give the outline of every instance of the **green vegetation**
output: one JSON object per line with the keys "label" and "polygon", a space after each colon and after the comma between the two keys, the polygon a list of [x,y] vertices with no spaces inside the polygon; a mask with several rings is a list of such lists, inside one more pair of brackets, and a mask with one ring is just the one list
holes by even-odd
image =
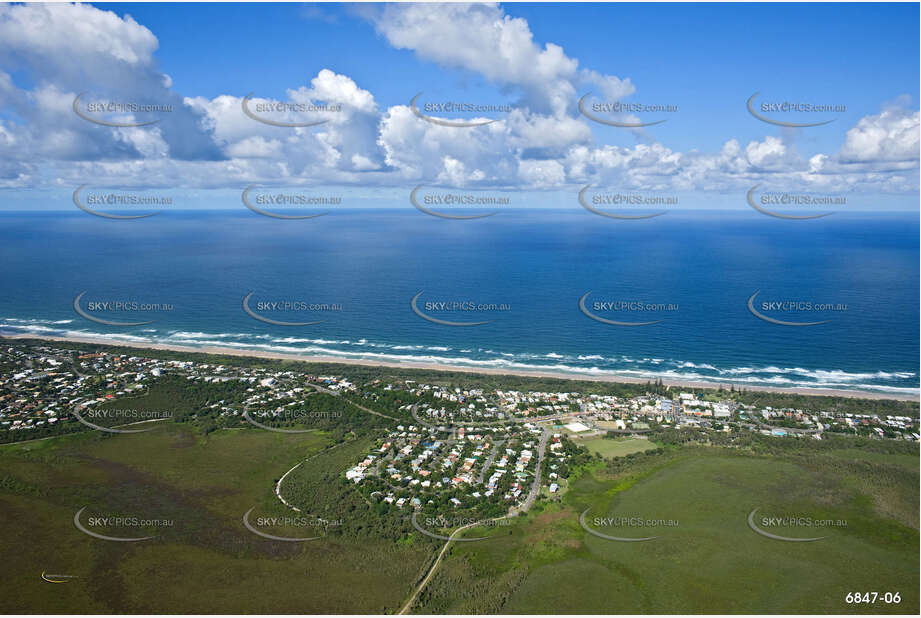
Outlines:
{"label": "green vegetation", "polygon": [[[456,545],[413,609],[418,613],[460,613],[482,611],[509,613],[918,613],[918,453],[886,453],[848,443],[824,444],[807,440],[764,438],[777,444],[771,455],[753,448],[727,448],[696,445],[672,446],[611,459],[572,481],[561,505],[550,506],[483,542]],[[846,526],[822,528],[819,535],[828,537],[812,543],[788,543],[759,536],[748,527],[747,516],[754,509],[767,516],[801,516],[847,522]],[[652,541],[625,544],[596,537],[582,530],[577,517],[588,507],[587,523],[594,528],[595,517],[641,517],[646,521],[675,520],[679,525],[601,527],[598,532],[625,537],[658,536]],[[900,592],[901,604],[848,605],[845,596],[856,591]],[[813,529],[788,526],[769,530],[782,536],[813,536]],[[906,467],[907,457],[914,457],[914,468]],[[854,458],[848,453],[855,448],[862,454]]]}
{"label": "green vegetation", "polygon": [[[153,349],[140,350],[136,347],[55,341],[55,347],[90,352],[102,352],[161,359],[200,362],[236,367],[264,368],[276,371],[297,371],[316,375],[333,374],[348,375],[351,380],[358,384],[380,381],[410,379],[431,384],[490,390],[574,391],[586,394],[599,394],[629,397],[650,393],[670,397],[677,396],[677,389],[663,384],[661,380],[642,384],[556,378],[489,374],[478,374],[474,372],[415,369],[352,364],[312,362]],[[730,396],[742,403],[779,408],[800,408],[814,410],[836,410],[860,414],[903,415],[918,419],[919,415],[919,402],[888,399],[867,399],[856,397],[821,396],[730,388],[690,389],[709,401],[721,401]],[[47,345],[46,341],[39,339],[14,339],[15,345]]]}
{"label": "green vegetation", "polygon": [[[906,443],[842,438],[824,441],[754,436],[721,446],[697,444],[662,433],[664,441],[655,449],[583,461],[573,469],[563,501],[538,500],[537,510],[504,526],[474,528],[464,534],[489,540],[455,544],[413,607],[416,612],[586,613],[663,612],[918,612],[918,454]],[[425,574],[442,543],[413,532],[404,513],[369,502],[340,474],[373,443],[364,431],[317,431],[285,435],[247,427],[206,430],[206,424],[165,422],[145,434],[111,435],[94,432],[0,448],[0,497],[5,527],[0,550],[18,558],[1,566],[3,610],[40,612],[226,612],[371,613],[395,611]],[[281,484],[285,497],[305,515],[332,523],[319,540],[302,543],[273,542],[252,534],[242,527],[241,517],[249,508],[268,516],[291,515],[272,493],[275,482],[293,465],[306,459]],[[96,515],[134,513],[175,522],[156,539],[139,543],[114,543],[89,538],[73,528],[73,514],[85,505]],[[745,518],[754,507],[767,515],[802,515],[848,522],[822,531],[827,538],[813,543],[783,543],[751,532]],[[592,527],[595,517],[627,516],[677,520],[678,526],[616,529],[602,526],[598,531],[623,536],[655,535],[660,538],[642,543],[618,543],[591,536],[580,527],[577,516],[589,507]],[[853,606],[843,602],[848,591],[900,592],[900,605]],[[66,584],[49,584],[39,579],[42,572],[78,575]],[[585,444],[625,447],[643,439],[597,439]],[[787,526],[771,531],[797,537],[805,530]]]}
{"label": "green vegetation", "polygon": [[[96,431],[0,448],[0,508],[5,532],[0,538],[0,553],[17,559],[4,561],[0,569],[0,611],[7,613],[375,613],[391,611],[404,600],[431,559],[434,545],[395,542],[396,533],[375,536],[355,529],[371,508],[353,503],[357,493],[335,482],[343,467],[336,451],[363,447],[354,436],[336,446],[331,432],[286,435],[254,428],[205,431],[193,424],[161,423],[144,434],[108,435]],[[270,541],[250,533],[242,526],[242,515],[254,506],[261,515],[284,516],[293,514],[273,496],[274,482],[295,463],[316,455],[289,487],[295,500],[309,501],[313,509],[326,515],[345,506],[356,506],[351,518],[343,516],[343,527],[331,526],[327,538],[301,543]],[[79,532],[72,523],[75,512],[86,505],[86,516],[127,515],[166,519],[174,523],[155,539],[136,543],[119,543],[93,539]],[[41,572],[78,576],[65,584],[49,584],[40,578]]]}
{"label": "green vegetation", "polygon": [[[271,428],[305,430],[301,433],[281,433],[257,428],[240,416],[251,383],[194,381],[168,374],[137,394],[98,405],[99,409],[140,409],[163,412],[166,420],[144,424],[145,434],[107,434],[73,423],[79,433],[0,446],[1,552],[14,558],[0,566],[0,610],[9,613],[390,613],[399,609],[431,567],[444,543],[413,530],[409,509],[386,504],[345,479],[343,473],[378,443],[382,432],[412,418],[397,407],[418,399],[410,392],[382,387],[399,378],[487,389],[579,391],[622,395],[668,390],[661,384],[633,385],[238,358],[151,351],[150,356],[320,374],[345,374],[360,387],[358,393],[301,392],[296,399],[273,399],[266,407],[291,413],[254,417]],[[919,455],[917,443],[852,436],[774,438],[749,430],[721,432],[654,426],[643,438],[616,436],[562,440],[567,459],[556,468],[563,492],[541,494],[533,510],[500,526],[470,528],[464,535],[488,540],[454,544],[411,610],[425,613],[919,613]],[[735,391],[736,399],[761,405],[798,407],[847,406],[855,411],[917,416],[917,403],[816,398]],[[111,516],[153,518],[169,522],[136,529],[157,538],[135,543],[106,542],[83,534],[73,525],[74,514],[85,506],[84,518]],[[746,517],[755,508],[764,516],[794,516],[843,522],[820,530],[789,524],[773,526],[770,532],[791,537],[824,536],[820,541],[794,544],[766,538],[750,530]],[[506,506],[498,502],[471,513],[435,501],[421,506],[423,514],[500,515]],[[900,604],[847,605],[846,594],[857,592],[899,592]],[[271,540],[248,531],[241,520],[249,510],[264,532],[285,537],[320,536],[302,544]],[[578,520],[588,508],[587,524],[603,534],[625,537],[657,536],[639,544],[611,541],[586,533]],[[611,525],[595,518],[640,517],[645,525]],[[52,585],[39,578],[42,572],[77,576],[66,583]],[[702,395],[720,401],[728,392],[710,389]],[[278,518],[309,519],[309,527]],[[114,349],[80,344],[78,349]],[[101,533],[125,536],[107,527]]]}
{"label": "green vegetation", "polygon": [[613,439],[596,437],[583,440],[576,440],[576,443],[581,445],[589,449],[589,451],[604,458],[623,456],[632,453],[641,452],[656,448],[655,444],[646,439],[628,437],[624,437]]}

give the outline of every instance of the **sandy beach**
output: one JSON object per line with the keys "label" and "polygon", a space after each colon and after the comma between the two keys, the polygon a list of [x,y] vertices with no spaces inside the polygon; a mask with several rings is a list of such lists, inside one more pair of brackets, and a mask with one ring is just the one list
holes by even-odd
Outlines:
{"label": "sandy beach", "polygon": [[[597,376],[546,371],[498,369],[469,366],[440,365],[431,363],[399,362],[346,358],[331,356],[315,356],[211,346],[194,347],[154,343],[118,342],[95,338],[66,337],[23,335],[1,335],[3,339],[41,340],[91,344],[119,348],[143,349],[190,353],[222,355],[246,358],[253,358],[350,365],[403,368],[488,375],[507,375],[583,381],[637,384],[643,384],[654,379],[624,377],[615,375],[603,375]],[[736,388],[742,387],[748,390],[818,396],[827,396],[882,400],[920,401],[921,393],[911,395],[860,391],[825,389],[772,387],[734,384]],[[716,389],[721,386],[728,389],[732,383],[663,380],[663,384],[669,387],[695,389]]]}

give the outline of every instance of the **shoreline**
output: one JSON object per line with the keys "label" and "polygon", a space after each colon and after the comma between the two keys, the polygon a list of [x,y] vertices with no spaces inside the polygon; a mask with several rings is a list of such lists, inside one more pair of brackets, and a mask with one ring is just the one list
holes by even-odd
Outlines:
{"label": "shoreline", "polygon": [[[335,356],[317,356],[213,346],[203,346],[199,347],[157,343],[119,342],[89,337],[67,337],[44,335],[9,334],[0,335],[0,339],[19,340],[33,340],[88,344],[104,346],[229,356],[273,360],[279,360],[359,366],[381,367],[489,375],[506,375],[511,376],[628,384],[644,384],[658,378],[636,378],[613,375],[574,375],[550,371],[483,368],[472,366],[459,366],[420,362],[394,362],[374,360],[344,358]],[[909,401],[920,401],[921,392],[914,395],[801,387],[781,387],[700,381],[663,380],[664,386],[676,388],[724,389],[732,386],[750,391],[817,396],[843,397],[859,399]]]}

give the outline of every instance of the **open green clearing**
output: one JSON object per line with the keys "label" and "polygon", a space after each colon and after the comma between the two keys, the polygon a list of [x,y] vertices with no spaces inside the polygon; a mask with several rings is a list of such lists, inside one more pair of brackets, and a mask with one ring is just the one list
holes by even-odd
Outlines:
{"label": "open green clearing", "polygon": [[[341,534],[303,543],[278,542],[257,537],[242,526],[242,516],[251,506],[268,515],[291,515],[273,495],[274,482],[294,464],[313,454],[323,453],[300,469],[288,488],[296,496],[303,494],[300,484],[313,483],[326,488],[344,469],[334,454],[351,457],[368,446],[355,439],[324,452],[332,440],[322,432],[287,435],[255,429],[223,429],[205,433],[190,425],[157,422],[155,430],[141,434],[110,436],[95,432],[0,447],[0,554],[11,558],[0,563],[0,608],[5,613],[374,613],[390,611],[406,598],[432,555],[431,544],[396,543],[391,539]],[[73,524],[74,513],[85,505],[94,515],[123,514],[173,520],[157,539],[133,543],[98,540],[80,533]],[[67,583],[53,584],[41,580],[40,573],[77,575]],[[340,506],[313,502],[310,507],[321,512]]]}
{"label": "open green clearing", "polygon": [[[694,447],[649,456],[626,474],[610,476],[598,468],[572,484],[561,505],[553,506],[486,541],[456,545],[414,609],[419,613],[464,613],[478,611],[512,613],[918,613],[918,469],[907,470],[898,454],[892,464],[882,455],[850,458],[841,455],[784,459]],[[783,542],[757,535],[747,525],[747,515],[756,507],[762,515],[844,520],[848,526],[813,529],[800,526],[769,527],[768,532],[789,537],[827,536],[816,542]],[[849,605],[844,601],[848,592],[900,592],[901,604]],[[614,516],[677,521],[678,526],[593,526],[595,518]],[[590,507],[586,523],[604,534],[622,537],[659,537],[645,542],[616,542],[590,535],[579,526],[578,515]]]}
{"label": "open green clearing", "polygon": [[619,457],[656,448],[655,444],[646,439],[629,437],[614,439],[597,437],[585,439],[575,439],[576,443],[586,447],[593,453],[597,454],[605,458],[615,457]]}
{"label": "open green clearing", "polygon": [[[0,610],[8,613],[392,613],[399,609],[429,568],[442,543],[414,532],[406,515],[366,500],[342,475],[366,453],[383,426],[396,422],[362,412],[329,395],[311,395],[306,406],[344,411],[342,416],[307,427],[307,433],[285,434],[257,429],[235,418],[201,414],[205,405],[215,400],[239,401],[243,395],[235,384],[189,386],[166,381],[144,397],[145,408],[170,410],[174,419],[150,424],[148,433],[112,435],[90,430],[48,439],[0,446],[0,552],[9,558],[0,565]],[[587,439],[582,443],[601,456],[567,483],[561,501],[539,498],[534,511],[504,526],[465,532],[489,540],[454,544],[412,610],[422,613],[918,613],[919,456],[916,445],[872,440],[800,440],[748,435],[706,437],[710,445],[669,443],[667,431],[657,438]],[[172,523],[147,542],[122,543],[93,539],[74,528],[74,513],[85,506],[86,517],[120,515],[168,519]],[[269,540],[246,531],[241,516],[250,509],[264,517],[299,516],[333,522],[316,541],[294,543]],[[827,537],[809,543],[781,542],[758,535],[749,528],[746,516],[757,507],[761,516],[798,516],[847,522],[816,531],[800,526],[771,526],[774,535]],[[847,605],[848,592],[900,593],[900,604]],[[594,523],[605,516],[677,521],[677,526],[607,526]],[[577,517],[588,508],[587,523],[605,535],[656,538],[632,544],[601,539],[582,530]],[[288,510],[274,495],[275,482],[298,462],[304,462],[285,478],[281,492],[300,512]],[[275,525],[264,530],[283,536],[303,536],[304,529]],[[66,583],[52,584],[39,578],[42,572],[77,576]]]}
{"label": "open green clearing", "polygon": [[[324,431],[288,435],[247,428],[204,431],[194,425],[165,422],[142,434],[110,436],[95,432],[0,447],[1,551],[16,558],[2,562],[0,606],[5,612],[394,613],[426,571],[441,543],[414,535],[402,519],[383,514],[342,481],[341,472],[368,449],[370,438],[351,434],[338,444]],[[698,445],[625,455],[617,466],[598,463],[572,482],[561,503],[538,502],[537,510],[507,526],[469,532],[489,540],[455,544],[412,610],[416,612],[591,613],[805,613],[918,613],[918,488],[917,454],[841,449],[795,455],[761,455]],[[253,535],[242,526],[241,517],[251,506],[264,515],[291,514],[273,495],[274,482],[293,465],[310,457],[283,482],[283,494],[306,513],[338,522],[336,532],[307,543],[276,542]],[[175,524],[150,542],[116,543],[89,538],[75,529],[72,515],[85,505],[96,514],[127,513],[170,518]],[[814,530],[792,526],[769,528],[772,533],[789,536],[827,536],[819,542],[785,543],[754,534],[745,518],[756,507],[761,515],[794,515],[846,521],[848,526]],[[901,604],[846,605],[845,594],[855,592],[899,592]],[[676,526],[595,526],[596,516],[678,521]],[[588,508],[587,524],[606,534],[623,537],[656,536],[652,541],[625,544],[592,536],[579,527],[578,515]],[[39,579],[42,572],[78,576],[65,584],[50,584]],[[646,440],[598,440],[616,445]]]}

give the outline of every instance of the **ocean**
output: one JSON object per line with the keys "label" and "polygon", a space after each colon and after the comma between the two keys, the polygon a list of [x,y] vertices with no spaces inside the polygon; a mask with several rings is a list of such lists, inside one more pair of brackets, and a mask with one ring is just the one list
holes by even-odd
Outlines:
{"label": "ocean", "polygon": [[[805,387],[910,394],[919,388],[919,213],[843,213],[811,221],[776,220],[753,211],[675,211],[653,219],[617,222],[579,210],[508,210],[488,218],[466,221],[443,220],[409,209],[344,210],[311,220],[277,220],[241,209],[229,211],[172,211],[133,221],[106,220],[79,212],[3,212],[0,218],[3,293],[0,297],[0,333],[94,337],[108,340],[225,347],[384,361],[414,361],[453,366],[549,371],[572,377],[608,374],[633,378],[720,382],[740,386]],[[131,327],[103,324],[78,314],[73,300],[82,293],[78,305],[85,314],[111,322],[151,322]],[[296,326],[267,323],[244,310],[242,301],[248,294],[251,313],[278,322],[310,322]],[[159,310],[135,310],[134,303],[160,305]],[[443,321],[478,325],[451,326],[422,317]],[[117,309],[96,303],[126,303]]]}

